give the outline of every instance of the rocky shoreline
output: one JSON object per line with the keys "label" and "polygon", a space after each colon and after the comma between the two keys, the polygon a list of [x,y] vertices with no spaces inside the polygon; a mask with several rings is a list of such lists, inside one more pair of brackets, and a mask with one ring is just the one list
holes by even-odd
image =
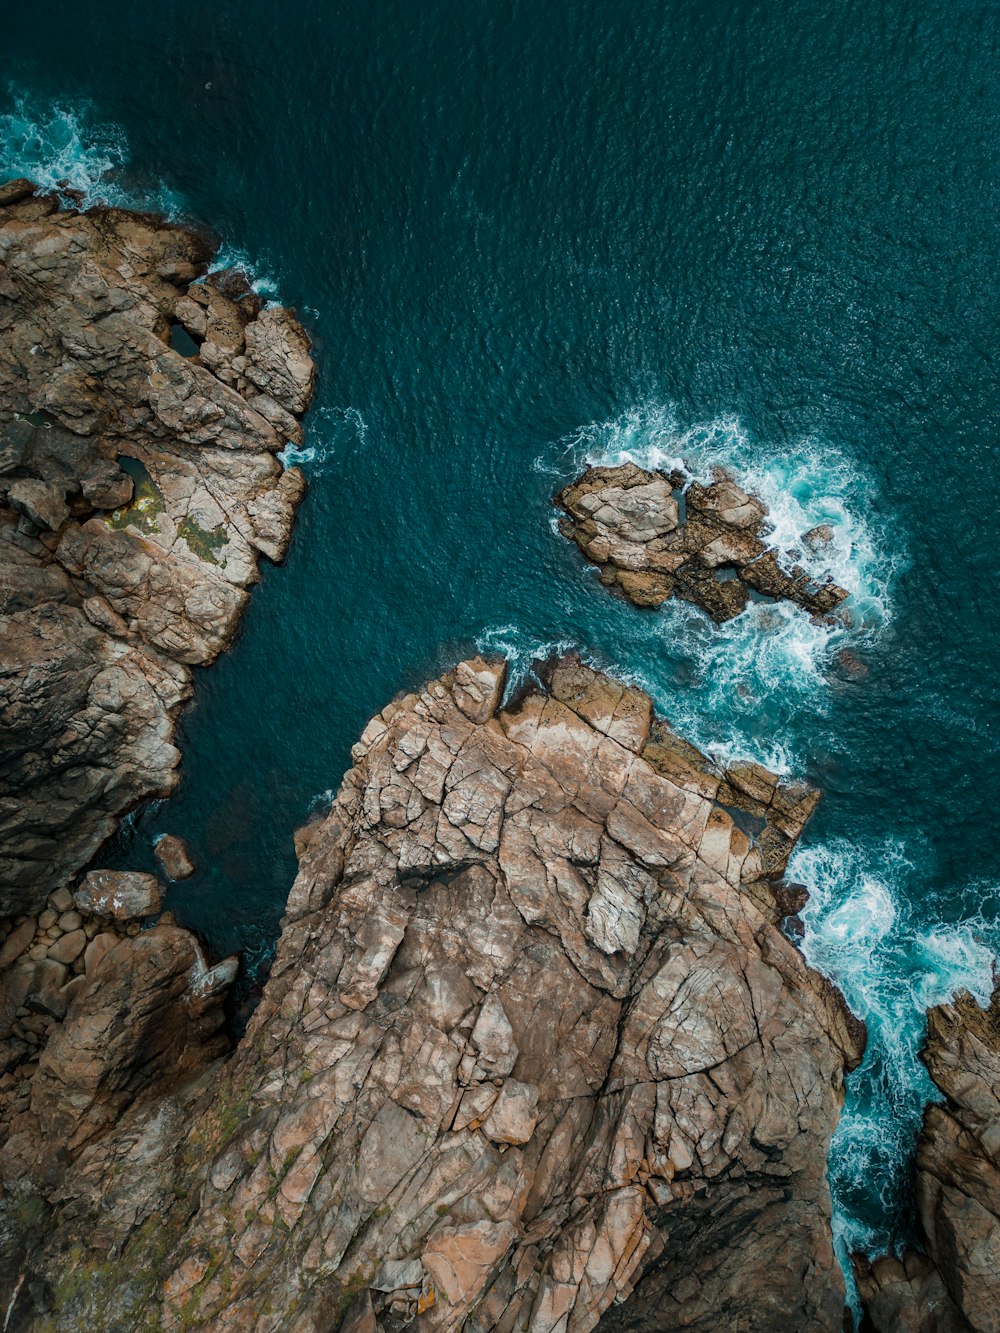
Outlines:
{"label": "rocky shoreline", "polygon": [[[305,479],[275,458],[285,442],[302,440],[300,420],[312,394],[314,371],[305,334],[290,311],[265,306],[237,272],[209,273],[214,247],[205,236],[161,219],[105,207],[80,212],[36,191],[29,181],[0,186],[0,717],[0,916],[43,911],[46,897],[90,861],[125,812],[145,798],[167,795],[176,782],[175,722],[192,689],[192,666],[209,664],[232,639],[262,558],[282,560]],[[187,333],[187,354],[175,349],[178,329]]]}
{"label": "rocky shoreline", "polygon": [[[506,662],[474,658],[388,705],[365,727],[332,807],[297,834],[299,861],[271,974],[246,1033],[233,1052],[223,1011],[238,959],[209,963],[194,935],[163,914],[164,886],[154,875],[98,869],[80,877],[125,810],[177,781],[173,727],[197,666],[210,663],[231,639],[262,557],[282,559],[304,479],[275,458],[285,440],[298,441],[314,378],[307,338],[289,311],[263,305],[237,273],[210,274],[211,244],[194,231],[118,209],[76,210],[15,181],[0,189],[0,1140],[0,1305],[3,1333],[205,1329],[214,1333],[583,1332],[593,1329],[831,1333],[843,1327],[845,1288],[833,1246],[826,1160],[848,1073],[862,1059],[866,1032],[831,982],[807,966],[791,938],[805,892],[783,876],[819,793],[749,762],[720,768],[674,732],[645,694],[568,656],[538,666],[536,679],[506,699]],[[917,1194],[926,1252],[856,1264],[858,1287],[876,1333],[1000,1333],[1000,988],[987,1012],[966,996],[931,1012],[926,1061],[946,1100],[927,1110],[917,1158]],[[641,607],[680,595],[722,623],[758,596],[789,599],[813,615],[830,615],[847,594],[832,583],[816,584],[767,543],[766,508],[720,471],[709,486],[628,466],[592,469],[560,494],[564,530],[613,587]],[[184,844],[168,838],[157,858],[171,880],[192,872]]]}
{"label": "rocky shoreline", "polygon": [[945,1101],[927,1106],[916,1154],[916,1195],[919,1220],[926,1250],[908,1250],[900,1259],[885,1257],[871,1264],[862,1258],[856,1260],[857,1282],[872,1328],[878,1333],[968,1333],[993,1333],[1000,1328],[1000,1025],[1000,985],[996,985],[988,1008],[983,1009],[966,993],[930,1011],[923,1058]]}
{"label": "rocky shoreline", "polygon": [[[569,658],[550,665],[543,685],[503,708],[504,664],[476,659],[388,707],[367,726],[330,814],[299,834],[300,865],[270,981],[241,1046],[201,1089],[189,1061],[173,1081],[161,1066],[97,1136],[93,1098],[83,1135],[68,1126],[81,1100],[73,1061],[58,1062],[122,995],[95,981],[64,1018],[54,1058],[43,1053],[28,1104],[0,1156],[5,1177],[45,1220],[24,1250],[24,1327],[356,1328],[561,1327],[662,1327],[665,1307],[679,1328],[739,1327],[825,1329],[839,1325],[845,1295],[831,1240],[825,1152],[843,1099],[843,1073],[861,1058],[864,1030],[778,927],[791,902],[779,877],[817,795],[750,764],[722,774],[655,716],[649,698]],[[67,1146],[55,1155],[44,1146],[53,1123]]]}

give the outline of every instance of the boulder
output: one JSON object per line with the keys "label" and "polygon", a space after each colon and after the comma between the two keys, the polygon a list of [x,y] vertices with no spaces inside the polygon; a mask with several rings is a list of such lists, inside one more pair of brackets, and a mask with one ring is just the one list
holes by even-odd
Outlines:
{"label": "boulder", "polygon": [[161,910],[163,902],[163,889],[156,877],[147,873],[128,871],[95,870],[88,873],[79,889],[72,896],[81,912],[111,920],[126,922],[155,915]]}
{"label": "boulder", "polygon": [[134,486],[132,478],[119,467],[117,463],[110,459],[98,458],[84,471],[80,479],[81,490],[84,497],[95,509],[107,510],[116,509],[129,503],[133,496]]}
{"label": "boulder", "polygon": [[179,881],[190,877],[195,873],[196,867],[187,845],[183,839],[175,835],[168,834],[158,838],[154,848],[154,854],[162,870],[171,881]]}
{"label": "boulder", "polygon": [[0,973],[7,968],[23,953],[29,948],[35,936],[37,925],[35,918],[29,917],[14,927],[0,946]]}
{"label": "boulder", "polygon": [[70,515],[63,488],[51,482],[28,478],[15,481],[8,487],[8,499],[13,508],[30,520],[36,527],[57,532]]}

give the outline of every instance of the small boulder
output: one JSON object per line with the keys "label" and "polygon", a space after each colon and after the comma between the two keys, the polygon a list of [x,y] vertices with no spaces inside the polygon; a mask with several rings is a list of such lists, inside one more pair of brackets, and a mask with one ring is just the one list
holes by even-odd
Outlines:
{"label": "small boulder", "polygon": [[110,510],[118,508],[128,503],[132,499],[134,488],[133,479],[110,459],[99,459],[90,466],[80,479],[81,490],[85,499],[97,509]]}
{"label": "small boulder", "polygon": [[36,929],[36,922],[34,918],[30,917],[12,930],[0,948],[0,971],[4,970],[29,947],[34,937]]}
{"label": "small boulder", "polygon": [[866,664],[847,648],[843,648],[838,653],[835,660],[836,667],[840,675],[848,679],[857,680],[863,679],[868,673],[869,669]]}
{"label": "small boulder", "polygon": [[177,881],[188,878],[195,873],[196,867],[187,845],[183,839],[175,835],[168,834],[161,837],[155,845],[154,854],[161,868],[170,880]]}
{"label": "small boulder", "polygon": [[64,964],[72,964],[84,950],[87,944],[87,938],[83,929],[76,929],[64,935],[48,948],[48,957]]}
{"label": "small boulder", "polygon": [[801,539],[804,545],[813,553],[817,553],[831,542],[834,535],[833,528],[827,524],[820,524],[803,534]]}
{"label": "small boulder", "polygon": [[21,478],[12,483],[9,489],[9,499],[12,506],[38,528],[57,531],[69,517],[70,511],[66,503],[64,488],[53,483],[29,478]]}
{"label": "small boulder", "polygon": [[90,872],[74,895],[74,901],[81,912],[119,921],[129,921],[153,915],[160,911],[163,901],[163,889],[156,877],[148,873],[126,871],[96,870]]}

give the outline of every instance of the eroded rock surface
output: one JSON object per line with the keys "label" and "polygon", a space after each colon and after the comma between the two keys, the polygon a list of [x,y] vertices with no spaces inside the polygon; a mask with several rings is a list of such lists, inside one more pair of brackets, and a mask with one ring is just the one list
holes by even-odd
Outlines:
{"label": "eroded rock surface", "polygon": [[873,1327],[880,1333],[903,1329],[921,1333],[996,1333],[1000,1328],[1000,984],[985,1011],[967,993],[930,1011],[924,1059],[946,1101],[926,1107],[916,1160],[918,1209],[927,1255],[907,1254],[902,1263],[887,1257],[871,1265],[858,1263],[858,1284]]}
{"label": "eroded rock surface", "polygon": [[[599,566],[601,581],[641,607],[657,607],[673,595],[698,605],[719,624],[743,612],[753,591],[770,598],[791,600],[813,614],[829,614],[849,594],[830,580],[819,583],[767,542],[767,509],[760,500],[741,489],[722,469],[715,469],[715,479],[707,487],[679,473],[669,475],[628,463],[615,467],[591,467],[555,498],[566,514],[558,526],[565,536],[575,542],[588,560]],[[803,535],[803,543],[814,552],[833,535],[822,525]]]}
{"label": "eroded rock surface", "polygon": [[[776,923],[798,895],[783,891],[779,876],[817,795],[752,766],[723,775],[654,716],[649,698],[570,659],[551,667],[545,685],[502,708],[505,665],[476,659],[389,706],[366,727],[331,812],[299,834],[300,866],[265,996],[224,1076],[203,1092],[138,1098],[94,1138],[86,1097],[75,1100],[87,1140],[72,1168],[55,1179],[36,1166],[23,1173],[17,1217],[39,1222],[23,1265],[10,1329],[133,1328],[232,1330],[489,1330],[575,1333],[595,1327],[837,1331],[845,1292],[831,1244],[826,1149],[842,1103],[844,1070],[859,1060],[865,1034],[834,989],[809,968]],[[18,1150],[31,1163],[28,1128]]]}
{"label": "eroded rock surface", "polygon": [[[300,417],[312,393],[313,368],[305,335],[289,311],[267,309],[234,273],[205,275],[213,249],[203,236],[153,218],[104,207],[80,213],[37,195],[28,181],[0,187],[0,915],[33,909],[93,855],[128,807],[172,787],[179,755],[172,742],[174,718],[191,689],[191,665],[210,663],[231,639],[262,557],[282,559],[304,482],[298,470],[283,471],[275,456],[286,440],[301,440]],[[198,342],[198,356],[186,357],[171,347],[172,330],[182,325]]]}

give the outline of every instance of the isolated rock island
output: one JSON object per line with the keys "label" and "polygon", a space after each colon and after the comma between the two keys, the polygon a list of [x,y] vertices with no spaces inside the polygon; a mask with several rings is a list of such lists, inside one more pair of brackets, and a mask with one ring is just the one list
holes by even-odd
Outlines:
{"label": "isolated rock island", "polygon": [[[649,471],[630,462],[614,467],[590,467],[554,498],[566,515],[559,520],[560,531],[578,546],[587,560],[599,567],[601,582],[640,607],[657,607],[674,595],[699,606],[719,624],[745,611],[751,596],[795,602],[813,615],[828,615],[849,595],[830,579],[817,583],[793,557],[766,542],[768,510],[761,500],[742,489],[722,468],[714,468],[714,479],[706,486],[681,472]],[[819,550],[833,534],[822,525],[801,535],[805,547]]]}

